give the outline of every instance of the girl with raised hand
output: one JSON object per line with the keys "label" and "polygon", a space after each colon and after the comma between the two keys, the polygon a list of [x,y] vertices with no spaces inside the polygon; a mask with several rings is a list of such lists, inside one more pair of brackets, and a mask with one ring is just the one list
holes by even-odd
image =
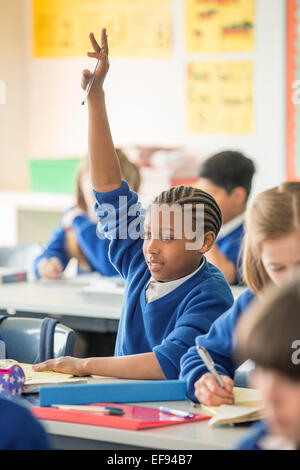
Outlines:
{"label": "girl with raised hand", "polygon": [[[101,34],[101,49],[92,33],[90,38],[94,51],[88,55],[100,60],[88,98],[89,122],[89,147],[91,178],[97,203],[98,231],[110,240],[109,253],[113,264],[126,281],[124,300],[118,331],[114,357],[98,357],[83,359],[67,357],[49,361],[35,366],[35,370],[52,370],[82,375],[105,375],[136,379],[178,379],[180,358],[194,342],[197,335],[206,333],[211,325],[233,302],[231,290],[222,273],[205,259],[204,255],[212,246],[222,224],[221,212],[214,198],[200,189],[182,186],[165,191],[158,196],[145,213],[139,204],[137,195],[122,178],[110,131],[106,110],[103,83],[109,67],[107,35],[104,28]],[[91,77],[90,71],[84,70],[82,84],[85,89]]]}

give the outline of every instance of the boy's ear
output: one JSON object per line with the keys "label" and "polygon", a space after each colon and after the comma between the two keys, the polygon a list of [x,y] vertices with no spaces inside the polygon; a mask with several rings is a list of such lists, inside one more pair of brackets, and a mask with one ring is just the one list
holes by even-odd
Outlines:
{"label": "boy's ear", "polygon": [[203,254],[210,250],[211,248],[214,244],[216,237],[214,232],[213,231],[209,231],[204,234],[204,239],[202,247],[197,251],[200,251],[198,252]]}

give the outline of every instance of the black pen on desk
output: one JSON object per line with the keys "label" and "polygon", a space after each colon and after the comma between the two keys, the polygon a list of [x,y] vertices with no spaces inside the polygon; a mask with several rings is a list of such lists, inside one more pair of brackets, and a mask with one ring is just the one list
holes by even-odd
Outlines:
{"label": "black pen on desk", "polygon": [[196,348],[199,355],[205,364],[208,369],[215,377],[220,387],[225,388],[224,382],[223,381],[221,377],[218,373],[215,367],[215,364],[208,351],[203,347],[196,345]]}
{"label": "black pen on desk", "polygon": [[[85,95],[83,100],[81,103],[81,105],[84,105],[87,99],[89,93],[94,81],[97,68],[99,64],[100,60],[98,59],[96,63],[96,65],[94,71],[92,75],[85,91]],[[101,46],[99,53],[102,53],[104,50],[103,46],[102,48]]]}

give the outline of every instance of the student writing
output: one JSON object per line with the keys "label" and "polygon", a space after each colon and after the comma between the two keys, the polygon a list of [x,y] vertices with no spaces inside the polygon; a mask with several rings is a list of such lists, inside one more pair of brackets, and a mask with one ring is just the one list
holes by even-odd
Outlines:
{"label": "student writing", "polygon": [[[35,259],[34,264],[34,271],[36,276],[48,279],[57,279],[63,272],[71,258],[77,259],[78,263],[78,273],[93,271],[98,271],[101,275],[108,276],[114,276],[118,275],[117,271],[112,265],[108,257],[108,240],[103,237],[99,238],[96,233],[96,227],[97,221],[94,211],[95,200],[93,194],[89,174],[89,164],[88,159],[86,156],[78,166],[75,188],[76,203],[74,207],[67,210],[60,221],[58,226],[53,232],[46,248],[42,254]],[[130,161],[122,150],[117,148],[116,153],[119,160],[121,171],[123,177],[135,191],[139,190],[140,183],[141,179],[138,167],[134,163]]]}
{"label": "student writing", "polygon": [[[108,49],[106,31],[102,29],[102,44],[105,53],[99,53],[99,46],[92,33],[90,37],[95,52],[88,55],[100,59],[95,79],[88,98],[89,120],[89,150],[92,182],[98,206],[99,225],[97,229],[110,239],[110,258],[120,273],[126,280],[125,296],[116,340],[115,357],[107,357],[80,359],[72,358],[62,358],[34,366],[36,370],[70,371],[77,375],[96,374],[139,379],[178,379],[180,358],[194,342],[197,335],[206,332],[213,321],[234,302],[231,291],[222,273],[215,267],[207,262],[203,255],[210,249],[221,226],[221,212],[213,197],[199,189],[183,186],[165,191],[158,196],[145,214],[138,202],[137,194],[130,190],[126,182],[122,181],[118,160],[115,153],[106,112],[103,84],[108,68]],[[84,70],[83,83],[85,87],[91,74]],[[183,228],[178,238],[174,234],[182,223]],[[173,206],[175,210],[166,217]],[[185,214],[188,222],[184,223]]]}
{"label": "student writing", "polygon": [[273,289],[265,294],[259,304],[255,304],[238,322],[236,331],[237,343],[237,349],[236,354],[241,362],[247,357],[252,359],[256,364],[256,369],[251,379],[251,385],[261,391],[264,404],[269,416],[265,421],[257,423],[246,438],[236,445],[234,449],[245,450],[300,450],[300,314],[300,277],[299,272],[296,277],[283,285],[281,289]]}
{"label": "student writing", "polygon": [[255,167],[253,161],[237,151],[223,151],[212,156],[204,161],[199,169],[199,178],[197,186],[209,193],[215,198],[222,212],[223,224],[218,236],[215,244],[207,255],[207,259],[221,270],[230,284],[237,284],[241,282],[240,269],[240,249],[242,242],[244,231],[244,223],[246,207],[251,190],[253,176],[255,172]]}
{"label": "student writing", "polygon": [[220,387],[213,375],[207,373],[207,368],[198,355],[194,346],[182,357],[180,378],[187,380],[187,392],[190,399],[209,405],[231,404],[233,400],[233,379],[235,370],[238,365],[233,356],[235,344],[234,330],[238,319],[244,312],[255,297],[260,295],[263,289],[269,284],[281,285],[288,276],[293,276],[294,271],[300,264],[300,183],[285,183],[278,187],[268,190],[257,195],[252,204],[247,210],[243,264],[244,277],[249,288],[237,299],[232,307],[215,321],[206,335],[199,336],[195,343],[207,349],[215,362],[217,370],[222,377],[225,388]]}

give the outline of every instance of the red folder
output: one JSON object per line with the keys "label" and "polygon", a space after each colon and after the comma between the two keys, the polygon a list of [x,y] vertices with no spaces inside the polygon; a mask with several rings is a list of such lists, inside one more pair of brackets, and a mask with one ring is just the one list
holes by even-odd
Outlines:
{"label": "red folder", "polygon": [[190,418],[185,418],[176,416],[163,412],[158,409],[124,404],[102,403],[94,403],[93,405],[105,406],[122,408],[125,413],[122,415],[110,415],[97,412],[89,412],[74,410],[66,410],[49,407],[43,407],[33,406],[31,409],[34,415],[39,419],[68,422],[91,425],[124,429],[133,430],[140,430],[148,428],[158,427],[204,420],[210,419],[212,416],[203,415],[194,413],[194,417]]}

